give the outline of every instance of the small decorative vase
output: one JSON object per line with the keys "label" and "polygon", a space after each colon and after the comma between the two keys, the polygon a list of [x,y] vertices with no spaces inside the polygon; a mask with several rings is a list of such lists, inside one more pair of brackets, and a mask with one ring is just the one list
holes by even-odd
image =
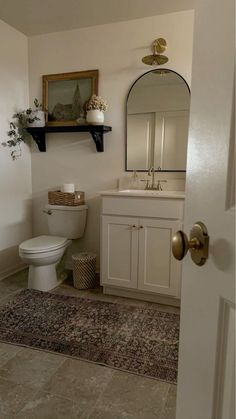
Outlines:
{"label": "small decorative vase", "polygon": [[98,110],[94,109],[96,110],[91,110],[87,111],[87,115],[86,117],[88,124],[97,125],[103,125],[104,121],[104,112],[99,110]]}
{"label": "small decorative vase", "polygon": [[37,117],[38,119],[33,122],[29,124],[31,128],[32,127],[44,127],[45,125],[45,115],[44,111],[40,110],[35,110],[37,111],[33,111],[33,117]]}

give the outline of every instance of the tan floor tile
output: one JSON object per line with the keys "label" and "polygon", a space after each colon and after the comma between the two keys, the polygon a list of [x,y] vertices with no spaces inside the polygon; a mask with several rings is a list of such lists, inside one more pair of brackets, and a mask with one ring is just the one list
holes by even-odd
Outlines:
{"label": "tan floor tile", "polygon": [[90,414],[89,419],[118,419],[122,418],[129,419],[162,419],[160,416],[166,401],[167,393],[169,388],[169,384],[155,380],[117,371],[114,374],[109,384],[98,401]]}
{"label": "tan floor tile", "polygon": [[167,397],[166,403],[163,410],[162,414],[161,419],[175,419],[176,415],[176,398],[177,386],[171,384],[168,392]]}
{"label": "tan floor tile", "polygon": [[21,347],[4,343],[0,342],[0,368],[5,364],[12,358],[21,350]]}
{"label": "tan floor tile", "polygon": [[84,410],[88,410],[94,405],[97,399],[108,385],[114,372],[114,370],[94,364],[77,360],[68,359],[57,371],[43,388],[43,390],[61,396],[71,399],[80,403]]}
{"label": "tan floor tile", "polygon": [[90,289],[89,288],[88,293],[94,295],[99,295],[103,294],[103,287],[99,285],[98,285],[92,289]]}
{"label": "tan floor tile", "polygon": [[38,388],[45,384],[62,364],[66,358],[62,356],[36,350],[25,348],[22,349],[12,358],[3,365],[0,369],[0,377],[4,378],[19,384],[23,384]]}
{"label": "tan floor tile", "polygon": [[127,305],[138,307],[147,307],[149,303],[145,301],[141,300],[128,298],[124,297],[116,297],[117,299],[117,303]]}
{"label": "tan floor tile", "polygon": [[81,408],[80,404],[70,400],[47,393],[40,391],[33,397],[15,417],[15,418],[20,419],[79,419],[83,412]]}
{"label": "tan floor tile", "polygon": [[147,303],[149,308],[155,309],[159,311],[171,313],[178,314],[180,314],[180,309],[179,307],[175,307],[173,306],[160,304],[156,303],[151,303],[149,302]]}
{"label": "tan floor tile", "polygon": [[64,283],[52,291],[55,294],[66,295],[78,297],[83,297],[100,301],[116,302],[117,298],[116,296],[112,296],[103,294],[102,289],[102,287],[96,287],[92,289],[84,290],[80,290],[74,287],[73,284]]}
{"label": "tan floor tile", "polygon": [[9,292],[8,293],[16,291],[20,289],[25,288],[27,287],[28,275],[28,269],[18,272],[13,275],[6,278],[0,281],[0,297],[4,293]]}
{"label": "tan floor tile", "polygon": [[19,289],[13,290],[9,288],[3,284],[1,284],[2,281],[0,281],[0,297],[0,301],[4,299],[9,296],[16,294],[18,291],[19,293]]}
{"label": "tan floor tile", "polygon": [[14,383],[10,381],[0,378],[0,419],[12,419],[14,415],[18,413],[24,406],[30,398],[35,394],[36,390],[24,385]]}
{"label": "tan floor tile", "polygon": [[87,297],[87,291],[82,291],[78,290],[75,288],[71,286],[66,286],[62,285],[58,287],[51,291],[51,293],[61,295],[65,295],[74,297],[78,297],[82,298]]}
{"label": "tan floor tile", "polygon": [[0,293],[0,306],[3,306],[14,299],[16,296],[21,290],[20,290],[13,292],[9,293],[5,293],[3,297],[1,297],[1,290]]}
{"label": "tan floor tile", "polygon": [[92,293],[91,291],[87,293],[86,298],[92,299],[97,301],[110,302],[116,303],[117,302],[117,298],[116,296],[106,295],[102,293]]}

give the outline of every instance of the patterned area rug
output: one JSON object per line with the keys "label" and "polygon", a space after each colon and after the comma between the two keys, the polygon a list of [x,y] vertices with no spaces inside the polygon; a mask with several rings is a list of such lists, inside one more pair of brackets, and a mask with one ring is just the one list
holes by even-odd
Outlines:
{"label": "patterned area rug", "polygon": [[16,296],[14,300],[0,308],[0,341],[51,351],[130,372],[170,382],[175,384],[177,377],[179,320],[179,314],[160,312],[155,309],[98,301],[89,299],[52,294],[33,290],[24,290]]}

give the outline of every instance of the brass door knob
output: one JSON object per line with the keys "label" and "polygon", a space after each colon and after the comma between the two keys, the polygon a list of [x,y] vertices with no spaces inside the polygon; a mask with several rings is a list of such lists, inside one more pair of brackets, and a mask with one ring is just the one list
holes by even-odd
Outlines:
{"label": "brass door knob", "polygon": [[192,259],[197,265],[202,266],[206,261],[208,257],[209,239],[208,232],[206,226],[201,222],[196,222],[190,232],[190,238],[188,241],[187,235],[183,231],[179,231],[173,236],[172,241],[172,252],[174,257],[178,260],[182,260],[190,249]]}

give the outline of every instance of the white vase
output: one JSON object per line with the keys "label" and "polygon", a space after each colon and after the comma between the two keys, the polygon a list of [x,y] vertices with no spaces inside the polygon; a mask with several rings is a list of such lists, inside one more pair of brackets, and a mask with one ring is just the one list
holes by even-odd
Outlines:
{"label": "white vase", "polygon": [[86,112],[88,113],[87,114],[86,118],[88,123],[93,125],[103,125],[104,121],[104,112],[99,110],[90,110]]}
{"label": "white vase", "polygon": [[44,127],[45,125],[45,115],[44,111],[40,110],[35,110],[37,111],[33,111],[32,115],[33,119],[35,117],[39,118],[33,122],[28,125],[31,127]]}

